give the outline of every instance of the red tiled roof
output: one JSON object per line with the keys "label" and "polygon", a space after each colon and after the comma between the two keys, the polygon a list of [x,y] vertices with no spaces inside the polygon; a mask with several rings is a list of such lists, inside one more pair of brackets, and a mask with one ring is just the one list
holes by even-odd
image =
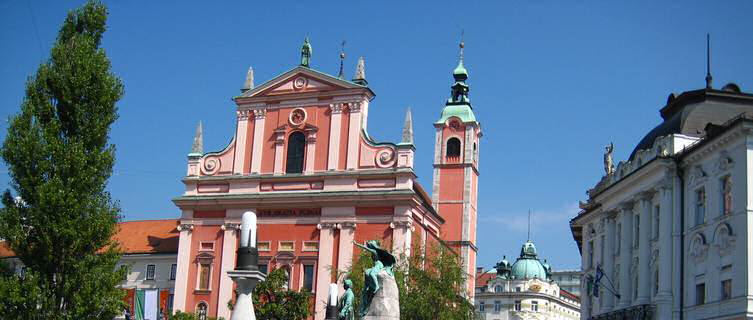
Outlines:
{"label": "red tiled roof", "polygon": [[[119,229],[114,237],[119,243],[124,254],[155,253],[177,253],[178,249],[179,233],[176,228],[179,220],[171,219],[169,220],[151,220],[122,222],[118,224]],[[14,257],[15,253],[10,249],[5,241],[0,241],[0,258]]]}
{"label": "red tiled roof", "polygon": [[482,287],[487,285],[490,280],[496,277],[496,273],[492,273],[488,271],[476,276],[476,282],[475,286],[478,287]]}
{"label": "red tiled roof", "polygon": [[119,229],[114,239],[119,242],[124,253],[128,254],[147,253],[177,253],[178,247],[179,233],[176,228],[179,220],[172,219],[168,220],[155,220],[133,221],[123,222],[119,223]]}
{"label": "red tiled roof", "polygon": [[15,256],[15,254],[10,248],[7,244],[6,241],[0,241],[0,258],[4,258],[11,257]]}
{"label": "red tiled roof", "polygon": [[564,289],[560,289],[560,295],[572,300],[578,301],[579,303],[580,299],[578,296],[577,296]]}

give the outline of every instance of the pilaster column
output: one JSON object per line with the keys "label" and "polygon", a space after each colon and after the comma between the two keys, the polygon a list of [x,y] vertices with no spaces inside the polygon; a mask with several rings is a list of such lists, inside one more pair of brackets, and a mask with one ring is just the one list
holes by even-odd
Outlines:
{"label": "pilaster column", "polygon": [[397,255],[398,257],[403,254],[407,257],[410,256],[410,252],[412,232],[414,228],[411,221],[401,220],[390,222],[390,224],[393,234],[393,246],[392,250],[393,254]]}
{"label": "pilaster column", "polygon": [[[228,276],[227,271],[235,269],[236,250],[237,238],[237,232],[240,228],[240,224],[226,223],[221,226],[223,232],[222,253],[221,262],[220,277],[218,301],[230,301],[233,296],[233,280]],[[231,312],[228,307],[227,303],[218,303],[218,318],[222,317],[229,320],[231,316]]]}
{"label": "pilaster column", "polygon": [[274,174],[279,175],[284,173],[283,165],[284,161],[283,157],[284,153],[285,137],[285,133],[284,129],[282,130],[275,130],[275,146],[274,169]]}
{"label": "pilaster column", "polygon": [[244,164],[243,162],[246,148],[246,141],[248,126],[248,119],[251,111],[247,110],[238,110],[237,113],[238,123],[235,136],[234,161],[233,174],[243,174],[243,170]]}
{"label": "pilaster column", "polygon": [[327,170],[337,170],[339,160],[340,144],[342,120],[343,103],[336,103],[334,104],[330,104],[330,124],[329,145],[327,166]]}
{"label": "pilaster column", "polygon": [[316,148],[317,129],[311,129],[306,131],[306,156],[304,174],[310,174],[314,173]]}
{"label": "pilaster column", "polygon": [[353,261],[353,244],[356,226],[357,226],[355,222],[343,222],[339,223],[340,235],[338,247],[339,256],[337,269],[341,271],[347,270],[351,265]]}
{"label": "pilaster column", "polygon": [[651,200],[655,192],[651,191],[642,193],[640,197],[639,241],[638,287],[638,294],[635,304],[645,304],[649,303],[650,297],[650,289],[651,277],[649,269],[650,259],[650,227],[652,208]]}
{"label": "pilaster column", "polygon": [[177,228],[179,232],[179,242],[177,262],[177,278],[175,281],[175,286],[173,306],[175,311],[186,311],[186,300],[188,293],[188,274],[190,263],[192,231],[194,227],[193,224],[185,224],[181,223]]}
{"label": "pilaster column", "polygon": [[[605,276],[612,278],[614,271],[615,262],[614,258],[616,231],[616,212],[608,212],[606,220],[606,232],[605,247],[603,261],[603,265],[602,265]],[[611,292],[605,291],[603,299],[604,302],[601,306],[601,311],[606,312],[611,311],[614,307],[615,297]],[[609,282],[602,282],[603,284],[607,284]]]}
{"label": "pilaster column", "polygon": [[673,267],[672,258],[672,195],[673,191],[670,183],[660,186],[660,202],[659,235],[659,288],[657,296],[657,319],[670,319],[672,315],[672,279],[671,281]]}
{"label": "pilaster column", "polygon": [[360,145],[361,117],[361,102],[349,103],[349,110],[350,114],[348,135],[347,156],[347,163],[346,170],[354,170],[358,168],[359,151]]}
{"label": "pilaster column", "polygon": [[319,248],[317,264],[317,269],[315,289],[315,320],[323,320],[325,317],[325,304],[320,302],[328,300],[328,290],[331,279],[332,258],[334,242],[334,232],[337,225],[334,223],[321,223],[316,226],[320,230],[319,239]]}
{"label": "pilaster column", "polygon": [[253,146],[251,159],[251,168],[250,172],[253,174],[257,174],[261,173],[262,154],[263,150],[264,138],[264,129],[265,125],[266,109],[254,109],[253,112],[255,121],[254,126],[254,131]]}
{"label": "pilaster column", "polygon": [[633,201],[621,203],[621,222],[620,263],[619,278],[620,284],[620,300],[618,306],[620,308],[625,308],[630,306],[632,297],[630,275],[630,266],[632,258],[632,236],[633,214]]}

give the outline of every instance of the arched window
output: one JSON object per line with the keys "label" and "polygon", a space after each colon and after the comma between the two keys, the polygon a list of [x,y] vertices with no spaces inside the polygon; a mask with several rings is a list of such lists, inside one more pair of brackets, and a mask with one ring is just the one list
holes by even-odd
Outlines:
{"label": "arched window", "polygon": [[495,289],[494,292],[497,293],[501,293],[502,291],[502,286],[498,285],[496,287],[495,285]]}
{"label": "arched window", "polygon": [[304,158],[305,148],[305,137],[303,133],[297,131],[290,134],[288,141],[287,157],[286,162],[286,173],[302,173],[303,171]]}
{"label": "arched window", "polygon": [[208,307],[206,303],[204,302],[200,302],[197,306],[196,314],[197,314],[199,320],[206,320],[207,318],[207,313]]}
{"label": "arched window", "polygon": [[452,137],[454,138],[451,138],[447,141],[446,154],[447,157],[459,157],[460,155],[460,141],[458,138]]}

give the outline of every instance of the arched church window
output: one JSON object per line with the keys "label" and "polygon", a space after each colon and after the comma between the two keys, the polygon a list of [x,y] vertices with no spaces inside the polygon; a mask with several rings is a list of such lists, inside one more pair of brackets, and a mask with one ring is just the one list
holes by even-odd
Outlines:
{"label": "arched church window", "polygon": [[204,302],[200,302],[197,307],[197,311],[196,313],[198,317],[199,320],[206,320],[207,318],[207,313],[208,307],[206,303]]}
{"label": "arched church window", "polygon": [[458,138],[452,137],[454,138],[450,138],[447,142],[446,155],[448,158],[453,157],[459,157],[460,155],[460,141]]}
{"label": "arched church window", "polygon": [[303,171],[304,158],[305,146],[305,137],[303,133],[297,131],[290,134],[288,141],[287,157],[286,162],[286,173],[302,173]]}

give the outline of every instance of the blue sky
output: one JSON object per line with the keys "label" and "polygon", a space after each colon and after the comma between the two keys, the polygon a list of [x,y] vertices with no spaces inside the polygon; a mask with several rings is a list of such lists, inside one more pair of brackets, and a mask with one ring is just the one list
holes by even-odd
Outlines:
{"label": "blue sky", "polygon": [[[111,13],[103,43],[115,72],[125,83],[125,97],[119,102],[120,116],[110,136],[117,149],[117,164],[109,188],[121,205],[126,220],[178,217],[178,210],[169,199],[181,195],[186,159],[197,122],[204,121],[205,151],[222,149],[233,135],[235,116],[231,97],[239,93],[248,66],[254,66],[257,85],[298,64],[301,41],[308,34],[314,50],[311,66],[326,73],[337,74],[339,42],[346,39],[346,75],[352,76],[357,57],[365,56],[367,78],[377,97],[371,104],[369,131],[378,140],[399,141],[404,111],[409,105],[413,111],[417,150],[416,166],[420,181],[427,187],[431,182],[433,126],[451,86],[451,71],[457,63],[457,45],[461,31],[465,29],[466,57],[473,107],[485,133],[480,147],[481,169],[478,236],[479,266],[490,267],[504,255],[516,257],[526,236],[527,210],[533,210],[533,238],[541,254],[557,269],[579,267],[579,255],[566,223],[577,211],[577,203],[603,173],[602,158],[603,146],[614,140],[616,160],[624,159],[643,135],[660,121],[658,111],[669,93],[702,88],[705,74],[705,34],[712,34],[712,64],[715,88],[733,81],[750,93],[753,82],[753,1],[557,1],[530,1],[392,2],[388,1],[300,2],[294,1],[262,2],[106,1]],[[67,11],[83,2],[0,0],[0,119],[18,112],[25,82],[47,55]],[[0,165],[0,188],[8,185],[7,169]],[[5,138],[7,121],[0,122],[0,140]]]}

